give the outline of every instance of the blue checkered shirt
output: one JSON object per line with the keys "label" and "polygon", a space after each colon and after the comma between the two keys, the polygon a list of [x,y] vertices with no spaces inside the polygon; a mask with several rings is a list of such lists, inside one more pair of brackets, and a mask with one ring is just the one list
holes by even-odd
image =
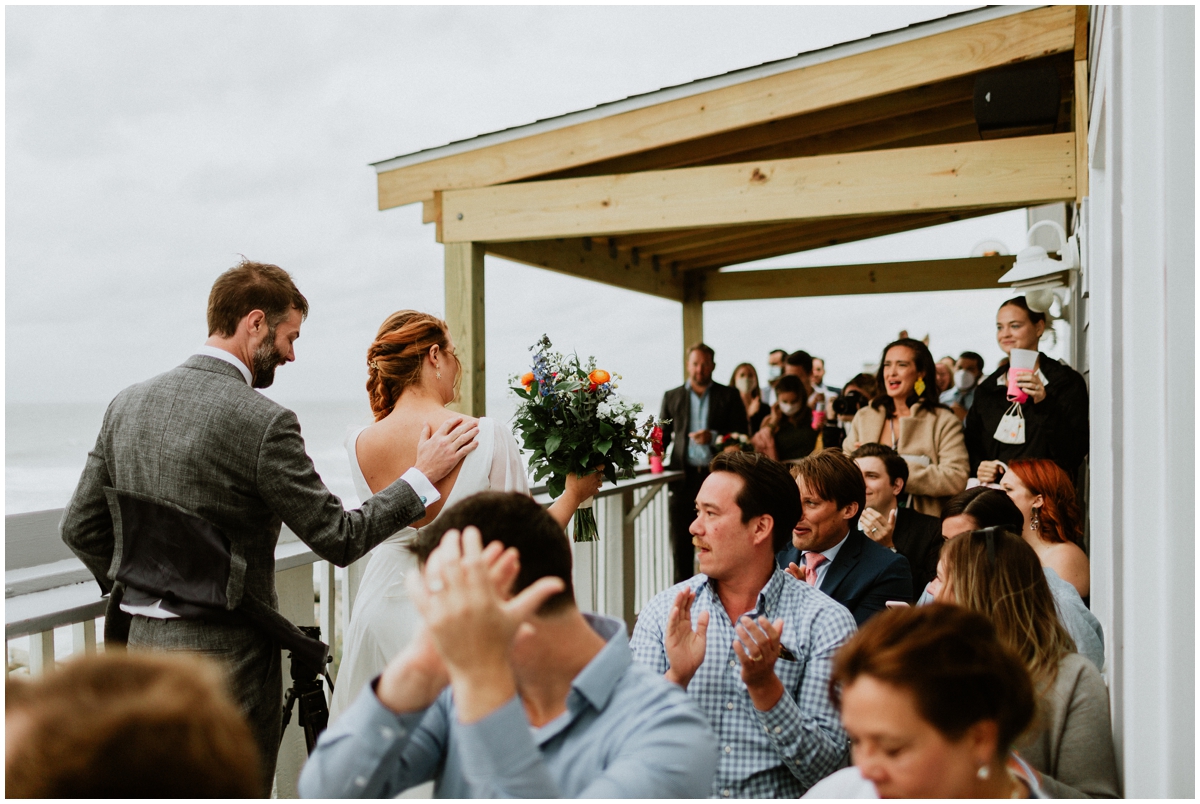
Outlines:
{"label": "blue checkered shirt", "polygon": [[720,753],[713,789],[714,797],[797,798],[820,779],[848,764],[848,739],[827,692],[834,653],[857,631],[854,619],[848,610],[824,594],[777,569],[759,595],[755,610],[746,614],[784,620],[782,642],[796,657],[798,661],[778,660],[774,668],[786,691],[771,711],[757,711],[741,678],[741,665],[732,647],[737,634],[708,576],[700,574],[655,596],[640,612],[630,645],[636,660],[663,674],[669,667],[664,645],[664,625],[677,593],[688,587],[697,595],[692,608],[693,627],[701,612],[710,611],[705,658],[686,691],[708,716],[719,741]]}

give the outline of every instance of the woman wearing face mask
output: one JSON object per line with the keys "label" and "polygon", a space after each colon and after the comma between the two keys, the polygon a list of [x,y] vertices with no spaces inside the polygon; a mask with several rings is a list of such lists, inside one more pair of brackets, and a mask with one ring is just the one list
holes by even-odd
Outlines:
{"label": "woman wearing face mask", "polygon": [[1036,553],[1020,536],[1003,528],[988,528],[958,535],[945,544],[936,582],[935,602],[957,604],[991,619],[1001,643],[1021,658],[1033,681],[1040,716],[1034,725],[1018,742],[1017,750],[1042,776],[1042,782],[1048,793],[1056,798],[1119,797],[1108,694],[1103,678],[1092,662],[1076,652],[1076,645],[1061,623],[1052,594]]}
{"label": "woman wearing face mask", "polygon": [[956,606],[934,605],[928,607],[891,609],[872,618],[836,655],[828,689],[850,739],[853,765],[835,773],[813,786],[803,797],[835,799],[862,798],[1045,798],[1037,774],[1010,749],[1034,718],[1035,700],[1030,676],[1020,659],[1002,644],[988,618]]}
{"label": "woman wearing face mask", "polygon": [[729,384],[737,389],[745,406],[749,423],[749,434],[756,433],[768,412],[768,408],[762,401],[757,372],[753,365],[749,363],[741,363],[735,368]]}
{"label": "woman wearing face mask", "polygon": [[752,440],[755,450],[779,461],[791,461],[800,459],[812,453],[818,446],[819,434],[812,426],[812,412],[806,404],[807,393],[802,381],[796,375],[784,375],[775,386],[776,401]]}
{"label": "woman wearing face mask", "polygon": [[965,488],[968,476],[968,457],[961,424],[953,412],[938,401],[934,362],[927,347],[919,341],[906,337],[888,345],[883,353],[876,382],[881,390],[868,406],[857,411],[844,444],[853,449],[870,442],[882,443],[895,449],[909,464],[910,473],[907,487],[912,507],[921,513],[939,517],[945,501]]}
{"label": "woman wearing face mask", "polygon": [[[1089,407],[1086,382],[1078,372],[1039,352],[1032,373],[1022,373],[1016,383],[1025,399],[1010,399],[1007,363],[980,382],[966,420],[965,429],[971,469],[982,483],[997,483],[999,463],[1019,458],[1047,458],[1054,461],[1074,480],[1088,451],[1089,431],[1088,415]],[[1045,314],[1030,311],[1023,296],[1006,301],[997,313],[997,341],[1002,350],[1010,356],[1014,348],[1036,352],[1046,326]]]}

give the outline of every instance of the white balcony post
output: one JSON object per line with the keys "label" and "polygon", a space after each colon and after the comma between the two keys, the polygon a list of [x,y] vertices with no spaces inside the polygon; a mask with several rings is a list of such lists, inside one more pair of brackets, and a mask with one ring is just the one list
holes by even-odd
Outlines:
{"label": "white balcony post", "polygon": [[82,622],[72,624],[72,651],[73,655],[95,654],[97,642],[96,637],[96,622],[93,618]]}
{"label": "white balcony post", "polygon": [[[294,624],[307,626],[314,625],[314,589],[312,568],[310,564],[305,564],[276,574],[276,586],[280,613]],[[276,795],[280,798],[298,798],[298,776],[307,756],[303,732],[298,723],[299,715],[298,706],[293,709],[291,719],[280,747],[276,769]],[[282,675],[284,693],[291,685],[290,662],[285,651],[282,658]]]}
{"label": "white balcony post", "polygon": [[29,669],[31,677],[36,677],[53,670],[55,661],[54,629],[50,629],[30,636]]}

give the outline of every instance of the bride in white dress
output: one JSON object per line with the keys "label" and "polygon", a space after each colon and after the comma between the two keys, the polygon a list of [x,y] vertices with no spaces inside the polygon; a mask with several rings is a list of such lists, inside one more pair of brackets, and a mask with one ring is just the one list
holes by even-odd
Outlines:
{"label": "bride in white dress", "polygon": [[[488,490],[529,493],[527,477],[516,440],[507,428],[488,417],[480,417],[476,446],[447,477],[435,485],[442,498],[428,507],[426,517],[391,536],[372,550],[353,605],[331,707],[331,718],[336,717],[411,639],[420,618],[406,591],[406,576],[418,570],[416,557],[410,548],[422,529],[432,524],[443,509],[475,493]],[[355,486],[362,503],[415,464],[417,444],[426,428],[430,433],[455,414],[444,407],[454,399],[460,366],[444,322],[428,314],[407,310],[395,313],[384,322],[368,352],[369,376],[367,386],[376,422],[352,433],[345,442]],[[564,528],[578,506],[598,490],[602,477],[597,474],[581,478],[569,477],[565,492],[548,510]]]}

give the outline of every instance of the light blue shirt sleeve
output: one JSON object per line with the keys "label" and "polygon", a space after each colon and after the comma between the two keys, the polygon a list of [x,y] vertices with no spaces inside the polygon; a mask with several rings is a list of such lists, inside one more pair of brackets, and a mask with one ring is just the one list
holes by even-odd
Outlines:
{"label": "light blue shirt sleeve", "polygon": [[392,797],[412,787],[432,779],[448,744],[449,728],[449,695],[446,691],[426,710],[398,715],[383,705],[376,696],[373,683],[366,687],[351,706],[322,734],[299,779],[299,793],[303,798],[375,798]]}

